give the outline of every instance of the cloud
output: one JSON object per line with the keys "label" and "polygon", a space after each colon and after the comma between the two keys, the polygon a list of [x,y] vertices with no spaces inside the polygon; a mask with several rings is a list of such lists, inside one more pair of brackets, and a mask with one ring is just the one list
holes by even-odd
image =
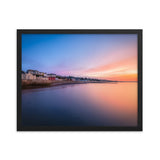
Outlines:
{"label": "cloud", "polygon": [[90,77],[94,77],[101,78],[119,80],[126,80],[135,81],[137,77],[137,56],[132,57],[122,60],[119,61],[115,63],[111,63],[106,65],[102,65],[97,67],[88,69],[89,70],[84,71],[84,75],[86,75]]}

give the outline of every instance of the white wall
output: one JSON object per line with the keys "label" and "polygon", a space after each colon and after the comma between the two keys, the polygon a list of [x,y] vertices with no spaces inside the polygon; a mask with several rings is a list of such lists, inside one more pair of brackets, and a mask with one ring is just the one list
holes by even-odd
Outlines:
{"label": "white wall", "polygon": [[[30,0],[26,1],[18,0],[0,1],[0,47],[0,73],[4,76],[0,80],[1,84],[0,117],[0,160],[9,160],[13,159],[20,160],[45,160],[85,160],[96,159],[121,160],[160,159],[159,147],[160,141],[160,75],[160,28],[159,17],[160,13],[158,0],[147,1],[137,0],[133,1],[125,0],[111,0],[113,1],[101,0],[97,1],[93,0],[81,0],[77,1],[73,0],[48,0],[44,1],[38,0]],[[144,29],[143,34],[144,72],[144,128],[144,132],[92,132],[88,133],[84,132],[69,132],[65,133],[61,132],[24,132],[16,132],[16,29],[68,29],[66,28],[85,29],[136,29],[140,28]],[[8,79],[8,73],[10,74]]]}

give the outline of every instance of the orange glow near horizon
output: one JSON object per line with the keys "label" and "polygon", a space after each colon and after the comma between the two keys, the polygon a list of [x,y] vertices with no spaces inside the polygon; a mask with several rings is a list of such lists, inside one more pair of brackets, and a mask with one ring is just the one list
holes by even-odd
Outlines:
{"label": "orange glow near horizon", "polygon": [[137,56],[133,56],[135,57],[131,57],[124,60],[118,61],[120,62],[111,63],[107,65],[99,66],[98,67],[86,70],[85,73],[87,76],[92,77],[103,79],[113,80],[120,81],[137,81]]}
{"label": "orange glow near horizon", "polygon": [[130,45],[126,47],[114,48],[113,50],[109,51],[105,54],[102,55],[104,56],[98,56],[92,57],[92,62],[94,65],[89,67],[87,66],[88,69],[81,70],[75,71],[75,75],[73,72],[70,73],[76,76],[78,76],[94,78],[102,79],[120,81],[137,81],[137,45]]}

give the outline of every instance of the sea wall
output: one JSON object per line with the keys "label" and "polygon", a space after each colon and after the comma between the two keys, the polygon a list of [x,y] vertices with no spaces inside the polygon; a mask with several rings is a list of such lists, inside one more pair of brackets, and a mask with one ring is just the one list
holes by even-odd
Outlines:
{"label": "sea wall", "polygon": [[39,80],[35,79],[37,80],[22,80],[22,88],[24,88],[30,86],[50,86],[53,82],[54,81],[46,80]]}

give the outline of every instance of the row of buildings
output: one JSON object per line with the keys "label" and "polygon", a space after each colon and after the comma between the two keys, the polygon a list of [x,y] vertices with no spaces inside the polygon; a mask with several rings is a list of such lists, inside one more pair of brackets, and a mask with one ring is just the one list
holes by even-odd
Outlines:
{"label": "row of buildings", "polygon": [[57,75],[55,74],[49,74],[42,72],[40,72],[36,70],[27,70],[27,72],[22,71],[21,74],[21,75],[22,80],[61,80],[55,76]]}
{"label": "row of buildings", "polygon": [[27,72],[22,71],[21,74],[22,81],[23,80],[50,80],[63,81],[61,80],[70,81],[74,81],[89,82],[93,82],[102,81],[104,80],[100,80],[91,78],[78,77],[68,76],[63,76],[57,75],[52,73],[48,74],[44,72],[40,72],[36,70],[30,70],[32,69],[28,70],[27,71]]}

